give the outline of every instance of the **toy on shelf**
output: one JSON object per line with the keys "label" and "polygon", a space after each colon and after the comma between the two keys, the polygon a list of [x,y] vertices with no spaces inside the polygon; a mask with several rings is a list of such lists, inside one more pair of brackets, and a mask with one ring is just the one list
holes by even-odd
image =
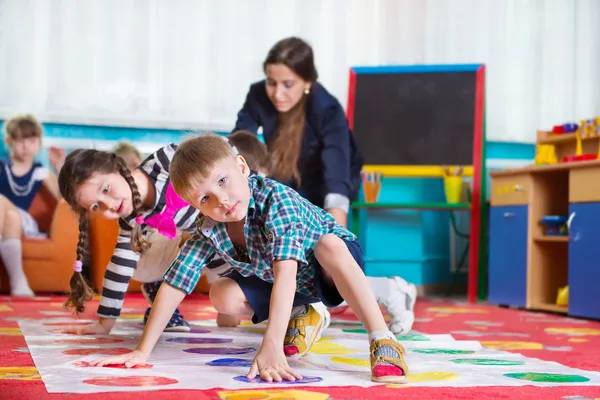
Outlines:
{"label": "toy on shelf", "polygon": [[544,226],[544,234],[547,236],[568,236],[568,229],[567,225],[568,217],[564,216],[552,215],[549,215],[542,217],[541,222]]}
{"label": "toy on shelf", "polygon": [[447,203],[460,203],[463,187],[463,174],[464,168],[461,166],[457,166],[455,167],[443,167],[444,185],[444,189]]}
{"label": "toy on shelf", "polygon": [[579,127],[577,124],[573,123],[564,123],[566,124],[558,125],[554,126],[551,132],[554,134],[558,134],[571,133],[575,132],[578,128]]}
{"label": "toy on shelf", "polygon": [[361,175],[363,187],[363,193],[365,202],[370,203],[374,203],[378,201],[379,195],[381,188],[381,182],[382,174],[378,172],[370,172],[362,171]]}
{"label": "toy on shelf", "polygon": [[560,306],[568,306],[569,291],[569,287],[568,285],[558,289],[556,304]]}
{"label": "toy on shelf", "polygon": [[535,160],[535,165],[552,165],[558,163],[556,155],[556,149],[554,145],[548,144],[541,144],[537,146],[537,150]]}

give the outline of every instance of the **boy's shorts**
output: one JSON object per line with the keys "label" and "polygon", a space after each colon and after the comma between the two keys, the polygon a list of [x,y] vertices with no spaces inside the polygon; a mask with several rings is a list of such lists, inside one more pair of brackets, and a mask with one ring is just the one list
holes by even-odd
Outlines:
{"label": "boy's shorts", "polygon": [[[232,279],[238,283],[255,314],[252,318],[252,322],[256,324],[267,320],[269,316],[270,301],[273,284],[262,280],[256,276],[245,277],[233,269],[226,277]],[[328,307],[336,307],[344,301],[334,283],[324,279],[322,267],[315,258],[315,269],[314,286],[318,297],[307,296],[296,292],[293,304],[293,307],[314,303],[322,302]],[[342,239],[356,262],[364,271],[364,264],[362,248],[358,240],[350,241]]]}

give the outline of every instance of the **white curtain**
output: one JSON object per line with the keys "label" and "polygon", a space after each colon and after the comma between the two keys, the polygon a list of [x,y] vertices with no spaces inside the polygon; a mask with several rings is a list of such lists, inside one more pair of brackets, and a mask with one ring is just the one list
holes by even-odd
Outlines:
{"label": "white curtain", "polygon": [[313,44],[321,82],[346,105],[349,67],[364,65],[460,63],[484,63],[487,67],[487,131],[489,140],[533,142],[537,128],[549,128],[555,124],[600,115],[600,0],[187,0],[115,0],[93,1],[61,0],[0,0],[0,118],[22,111],[34,112],[44,121],[109,125],[186,128],[231,129],[250,83],[263,77],[261,63],[272,43],[283,37],[297,34]]}

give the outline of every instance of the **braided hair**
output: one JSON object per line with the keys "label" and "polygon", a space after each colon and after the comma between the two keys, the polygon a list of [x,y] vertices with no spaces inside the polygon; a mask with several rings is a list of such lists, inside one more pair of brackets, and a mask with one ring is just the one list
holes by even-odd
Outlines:
{"label": "braided hair", "polygon": [[[87,252],[88,244],[88,210],[79,206],[77,194],[79,187],[96,174],[104,174],[119,173],[125,180],[131,189],[133,206],[133,215],[138,216],[142,210],[142,202],[140,193],[134,179],[122,158],[113,153],[91,149],[80,149],[72,152],[68,155],[58,177],[59,189],[62,196],[72,209],[79,214],[79,238],[77,248],[77,260],[75,264],[74,272],[70,281],[71,294],[65,303],[65,307],[74,309],[77,313],[85,311],[85,303],[92,299],[94,292],[85,279],[81,272],[81,264]],[[140,226],[136,225],[132,234],[131,241],[132,249],[141,254],[147,251],[151,245],[143,237]]]}

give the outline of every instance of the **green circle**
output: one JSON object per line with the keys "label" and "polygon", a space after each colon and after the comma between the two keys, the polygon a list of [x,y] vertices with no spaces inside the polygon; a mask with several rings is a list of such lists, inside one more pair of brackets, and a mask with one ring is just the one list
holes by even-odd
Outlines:
{"label": "green circle", "polygon": [[538,382],[565,383],[577,383],[586,382],[590,380],[590,379],[584,376],[576,375],[571,375],[553,374],[530,372],[523,373],[508,373],[503,375],[510,378]]}
{"label": "green circle", "polygon": [[364,329],[342,329],[343,332],[350,333],[356,333],[365,334],[368,332]]}
{"label": "green circle", "polygon": [[428,337],[420,335],[400,335],[396,336],[397,340],[402,341],[430,341],[430,339]]}
{"label": "green circle", "polygon": [[472,354],[476,351],[468,350],[442,349],[430,348],[428,349],[417,349],[411,350],[416,353],[429,354]]}
{"label": "green circle", "polygon": [[476,358],[472,359],[455,359],[450,361],[459,364],[485,365],[490,366],[509,366],[522,365],[525,363],[521,361],[500,360],[496,359],[485,359]]}

